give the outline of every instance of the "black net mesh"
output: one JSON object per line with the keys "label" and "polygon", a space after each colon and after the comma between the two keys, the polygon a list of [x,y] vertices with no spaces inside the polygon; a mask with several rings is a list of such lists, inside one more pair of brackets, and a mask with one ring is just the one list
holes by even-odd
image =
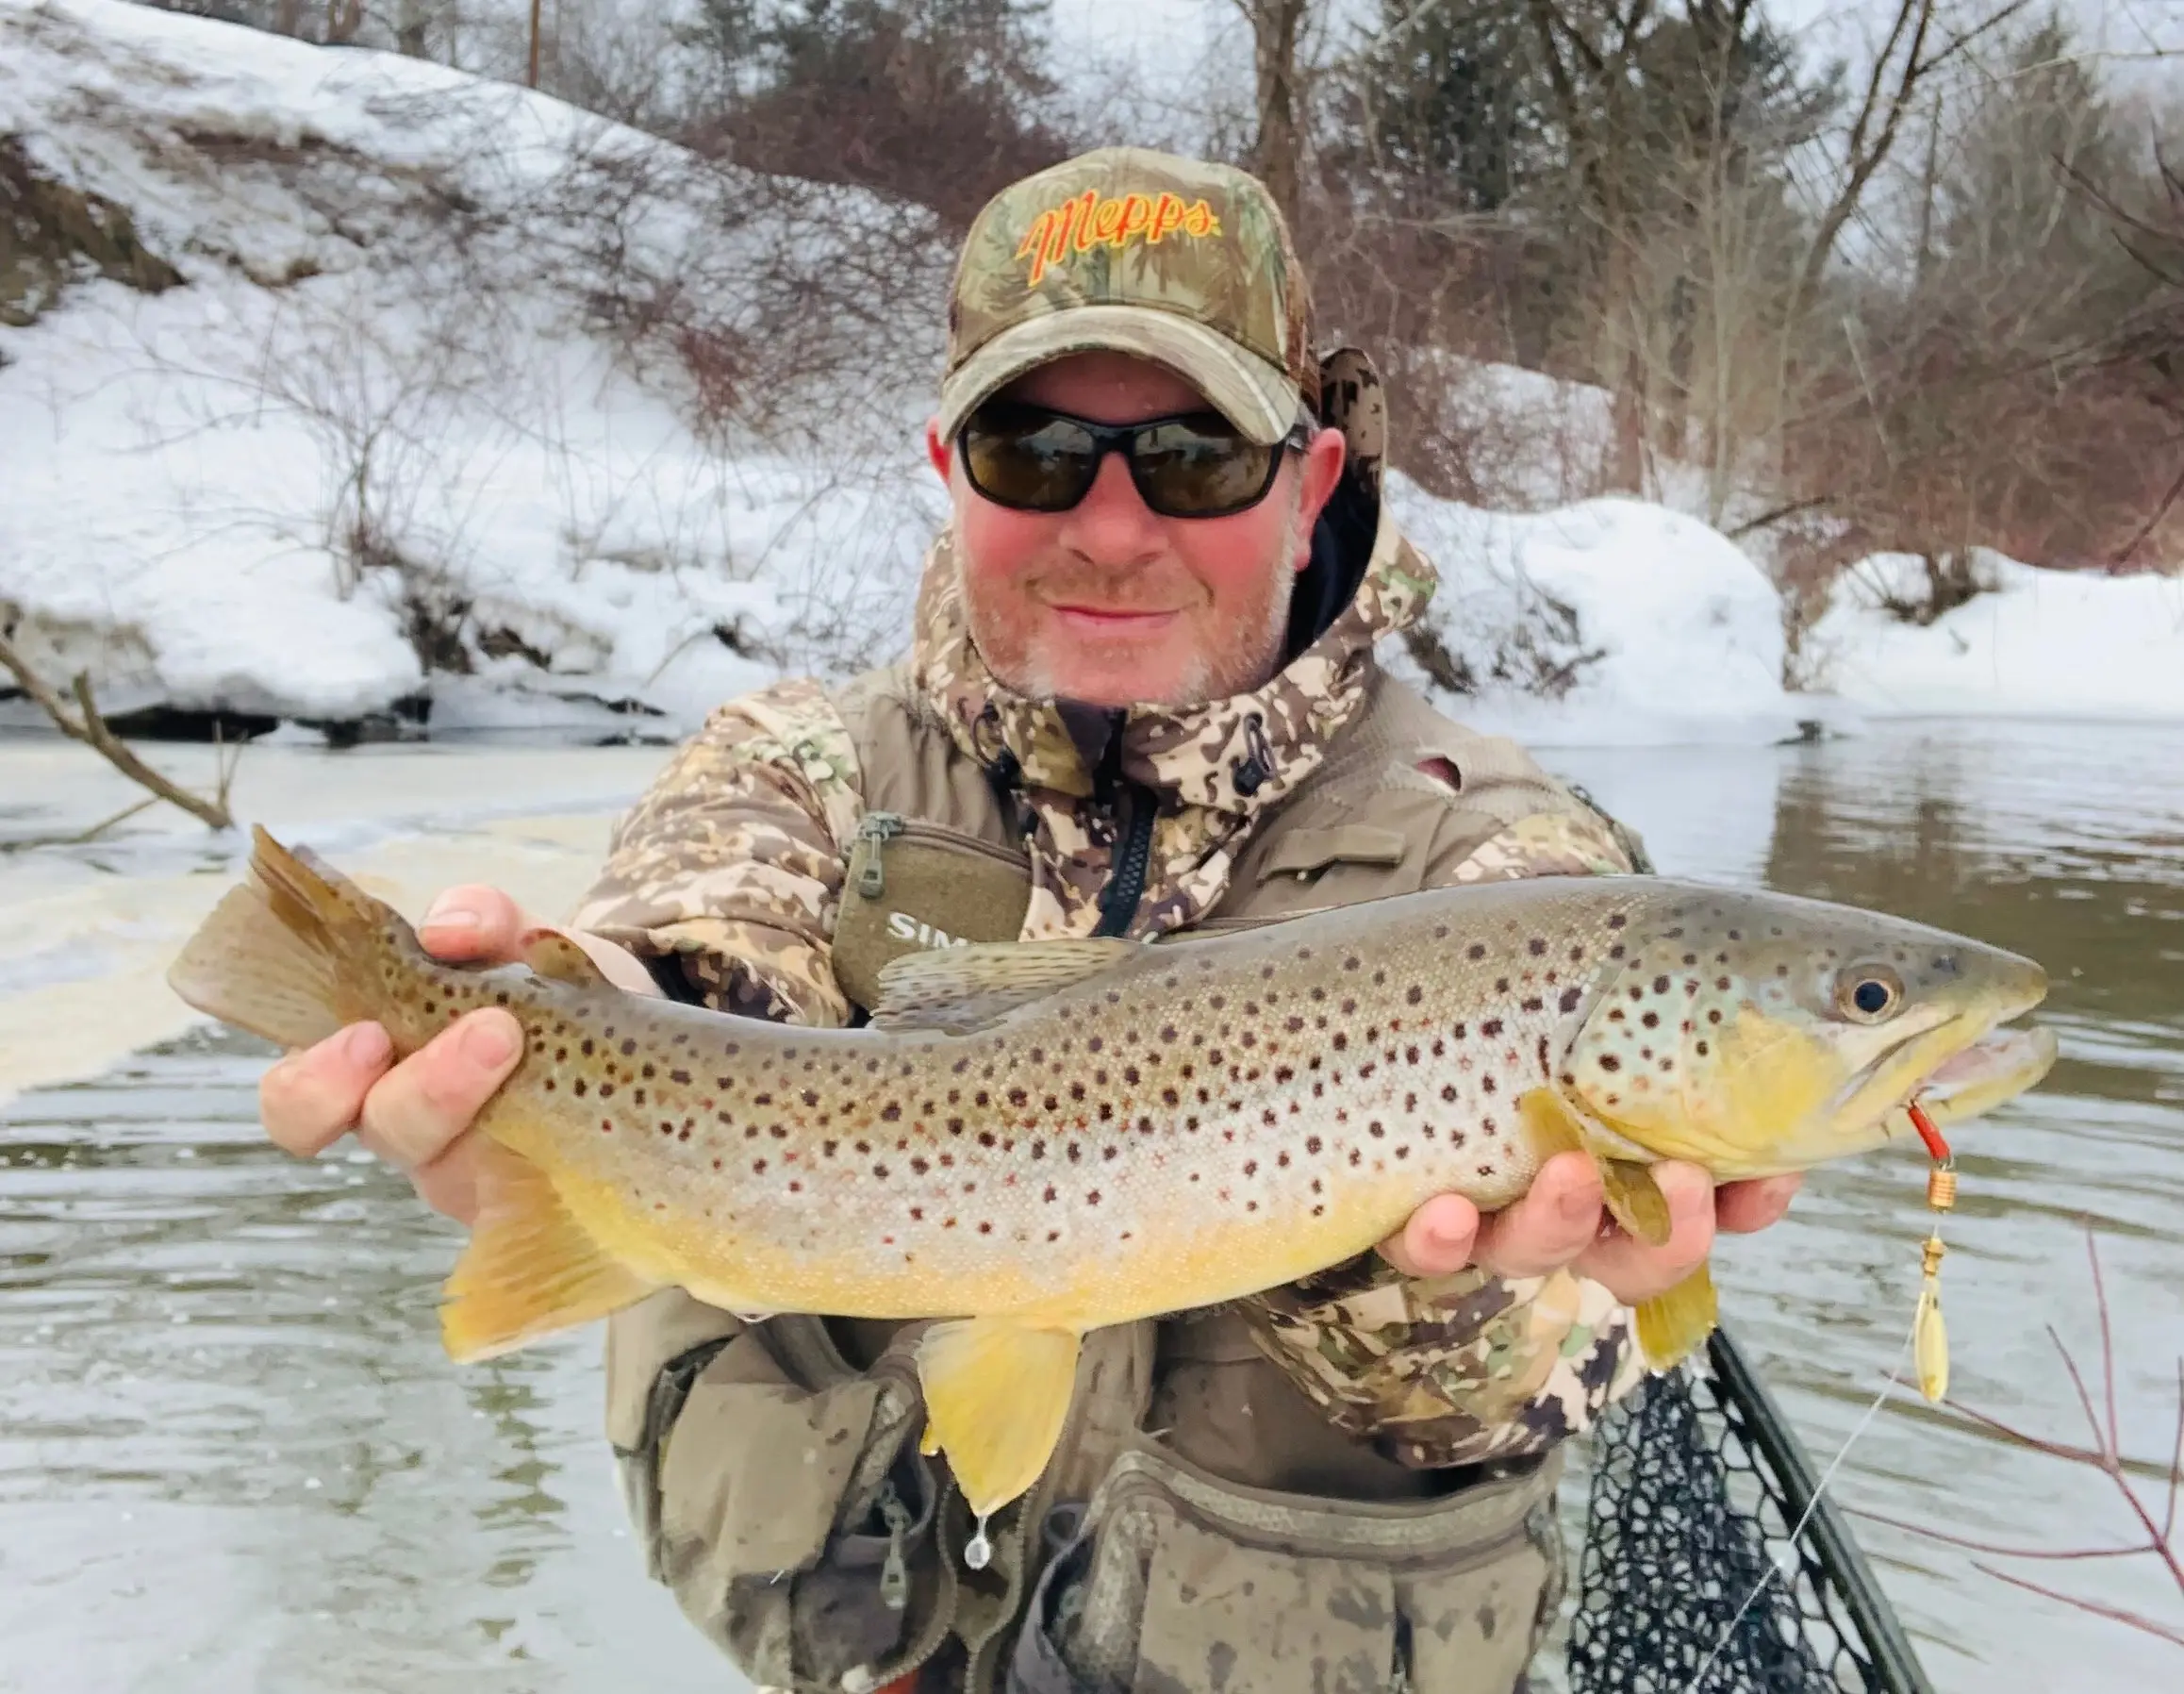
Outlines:
{"label": "black net mesh", "polygon": [[[1753,1418],[1773,1416],[1772,1408],[1724,1378],[1718,1357],[1704,1354],[1682,1370],[1649,1381],[1613,1410],[1597,1430],[1578,1590],[1567,1647],[1566,1679],[1571,1694],[1888,1694],[1923,1688],[1923,1682],[1867,1641],[1873,1629],[1812,1534],[1799,1536],[1795,1554],[1738,1619],[1738,1609],[1789,1545],[1794,1484],[1769,1455],[1780,1443],[1760,1439]],[[1847,1573],[1854,1590],[1865,1571]]]}

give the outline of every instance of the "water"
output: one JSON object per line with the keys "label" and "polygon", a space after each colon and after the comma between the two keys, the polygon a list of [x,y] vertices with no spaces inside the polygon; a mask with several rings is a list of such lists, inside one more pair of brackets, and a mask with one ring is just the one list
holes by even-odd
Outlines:
{"label": "water", "polygon": [[[643,1687],[659,1694],[741,1686],[640,1572],[597,1430],[601,1385],[591,1336],[459,1370],[439,1354],[431,1308],[457,1237],[370,1162],[286,1160],[256,1130],[253,1090],[264,1051],[241,1038],[185,1033],[155,969],[234,873],[231,853],[165,825],[90,847],[0,852],[0,1090],[46,1080],[0,1108],[0,1688],[83,1694]],[[2157,1473],[2176,1416],[2184,1217],[2184,785],[2176,727],[1932,724],[1816,748],[1553,752],[1548,760],[1645,832],[1664,870],[1885,905],[2031,952],[2050,966],[2065,1057],[2048,1088],[1958,1136],[1964,1187],[1944,1274],[1959,1399],[2044,1436],[2082,1444],[2088,1434],[2043,1328],[2052,1324],[2101,1382],[2084,1223],[2097,1235],[2111,1308],[2124,1450]],[[441,882],[487,871],[544,913],[561,912],[603,847],[609,818],[662,759],[646,750],[262,750],[246,761],[239,808],[324,841],[408,910]],[[1879,1155],[1817,1175],[1782,1226],[1720,1250],[1724,1306],[1824,1462],[1901,1357],[1926,1220],[1917,1161]],[[1972,1554],[1869,1523],[1863,1537],[1944,1694],[2174,1689],[2184,1653],[1981,1574]],[[1901,1395],[1848,1457],[1838,1485],[1849,1503],[1978,1540],[2057,1547],[2123,1544],[2136,1530],[2103,1477],[2020,1451]],[[127,801],[69,750],[0,742],[0,839],[85,825]],[[2184,1603],[2148,1559],[2034,1565],[1986,1560],[2032,1580],[2184,1624]]]}

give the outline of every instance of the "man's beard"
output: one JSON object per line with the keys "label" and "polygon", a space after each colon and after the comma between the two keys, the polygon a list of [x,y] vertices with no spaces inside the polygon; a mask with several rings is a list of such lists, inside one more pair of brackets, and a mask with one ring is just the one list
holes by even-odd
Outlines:
{"label": "man's beard", "polygon": [[[1144,703],[1174,709],[1193,707],[1253,689],[1271,678],[1279,669],[1297,577],[1289,567],[1302,542],[1303,513],[1300,497],[1294,499],[1282,535],[1276,570],[1267,581],[1264,603],[1253,610],[1247,637],[1228,654],[1195,651],[1181,675],[1166,689]],[[1064,694],[1057,682],[1057,656],[1049,643],[1067,640],[1057,633],[1049,633],[1032,641],[1018,677],[1002,679],[1027,697],[1051,701]]]}

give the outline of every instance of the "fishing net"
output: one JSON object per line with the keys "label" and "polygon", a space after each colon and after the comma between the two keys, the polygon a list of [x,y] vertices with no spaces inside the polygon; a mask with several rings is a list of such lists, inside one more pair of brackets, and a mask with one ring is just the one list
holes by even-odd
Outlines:
{"label": "fishing net", "polygon": [[[1652,1379],[1612,1410],[1597,1431],[1576,1603],[1567,1643],[1566,1680],[1571,1694],[1921,1694],[1926,1686],[1867,1570],[1831,1511],[1808,1525],[1789,1558],[1790,1532],[1811,1496],[1811,1466],[1726,1337],[1680,1371]],[[1738,1610],[1766,1576],[1771,1562],[1784,1567],[1739,1617]]]}

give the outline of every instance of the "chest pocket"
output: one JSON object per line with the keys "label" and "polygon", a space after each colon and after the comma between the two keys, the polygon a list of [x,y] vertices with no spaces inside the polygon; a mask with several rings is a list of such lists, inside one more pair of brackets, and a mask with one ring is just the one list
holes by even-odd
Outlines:
{"label": "chest pocket", "polygon": [[833,964],[836,980],[854,1005],[871,1005],[880,972],[897,957],[936,947],[1018,940],[1028,909],[1032,884],[1028,856],[977,836],[890,811],[867,813],[852,840],[834,938]]}

